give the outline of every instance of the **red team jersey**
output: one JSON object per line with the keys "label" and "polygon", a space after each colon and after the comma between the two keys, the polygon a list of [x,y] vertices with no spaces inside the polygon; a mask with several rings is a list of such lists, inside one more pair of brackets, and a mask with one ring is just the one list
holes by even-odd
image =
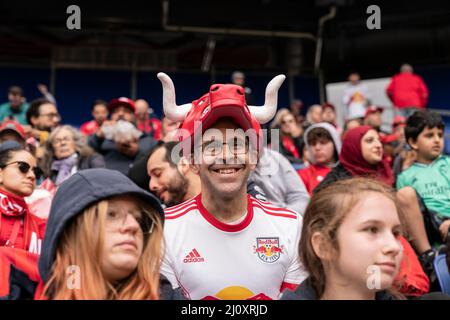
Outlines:
{"label": "red team jersey", "polygon": [[294,287],[307,277],[300,264],[298,257],[298,244],[301,232],[302,220],[300,215],[288,209],[279,208],[267,202],[260,201],[248,195],[248,206],[246,216],[236,224],[227,224],[219,221],[203,207],[200,195],[177,206],[166,209],[164,233],[165,241],[165,256],[161,271],[171,282],[174,288],[181,287],[187,298],[196,300],[205,299],[278,299],[282,290],[287,287]]}

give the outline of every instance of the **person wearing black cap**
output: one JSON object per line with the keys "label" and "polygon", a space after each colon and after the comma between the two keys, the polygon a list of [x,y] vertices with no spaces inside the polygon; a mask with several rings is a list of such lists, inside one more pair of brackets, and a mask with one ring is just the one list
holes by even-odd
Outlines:
{"label": "person wearing black cap", "polygon": [[88,137],[88,144],[97,152],[103,155],[105,160],[106,168],[117,170],[126,175],[132,166],[134,161],[147,153],[157,144],[153,138],[144,136],[135,126],[135,104],[133,100],[125,97],[112,100],[108,105],[108,109],[111,115],[111,121],[105,121],[96,133]]}
{"label": "person wearing black cap", "polygon": [[[100,300],[105,299],[131,299],[135,300],[154,299],[174,299],[176,296],[169,283],[159,272],[161,262],[164,213],[159,201],[151,194],[141,189],[125,176],[117,171],[100,168],[81,171],[75,174],[63,183],[58,190],[53,201],[38,266],[39,270],[39,283],[32,294],[35,299],[75,300],[82,299]],[[33,272],[28,268],[29,279],[33,278]],[[13,267],[20,270],[20,266]]]}

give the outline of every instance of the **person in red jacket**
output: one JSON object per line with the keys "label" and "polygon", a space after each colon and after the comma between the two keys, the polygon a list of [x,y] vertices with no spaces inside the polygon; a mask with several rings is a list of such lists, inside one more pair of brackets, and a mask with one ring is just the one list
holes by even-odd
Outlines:
{"label": "person in red jacket", "polygon": [[38,217],[31,212],[24,198],[32,194],[36,185],[36,179],[38,179],[40,174],[40,170],[36,165],[36,160],[32,154],[18,146],[8,149],[0,151],[0,247],[10,247],[22,249],[35,254],[40,254],[41,244],[44,236],[46,221]]}
{"label": "person in red jacket", "polygon": [[305,144],[309,154],[309,161],[311,164],[307,167],[297,171],[305,185],[306,188],[310,195],[311,195],[314,189],[327,175],[331,170],[332,166],[338,161],[339,155],[341,148],[341,140],[337,129],[331,124],[322,122],[311,126],[306,131],[304,137]]}
{"label": "person in red jacket", "polygon": [[423,109],[427,107],[429,93],[426,85],[420,76],[414,74],[412,66],[408,64],[401,65],[400,73],[394,76],[386,89],[386,93],[393,103],[396,110],[396,114],[407,117],[418,109]]}
{"label": "person in red jacket", "polygon": [[102,125],[105,120],[107,120],[109,114],[106,101],[101,100],[97,100],[93,102],[92,110],[92,114],[93,120],[83,123],[80,128],[80,131],[83,135],[88,136],[96,133]]}

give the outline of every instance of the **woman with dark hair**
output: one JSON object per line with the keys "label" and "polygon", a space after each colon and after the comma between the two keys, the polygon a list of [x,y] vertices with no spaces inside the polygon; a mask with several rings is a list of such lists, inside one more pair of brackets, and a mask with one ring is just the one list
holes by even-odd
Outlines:
{"label": "woman with dark hair", "polygon": [[382,144],[378,133],[369,126],[361,126],[349,130],[343,140],[341,152],[339,156],[339,162],[318,186],[314,191],[317,192],[322,188],[336,181],[347,178],[354,177],[369,177],[374,178],[392,187],[394,180],[393,174],[388,162],[384,157]]}
{"label": "woman with dark hair", "polygon": [[94,168],[105,168],[105,163],[103,157],[92,150],[86,143],[84,138],[78,130],[68,125],[63,125],[53,130],[45,144],[45,152],[40,164],[46,178],[50,178],[53,183],[58,186],[64,181],[79,170]]}
{"label": "woman with dark hair", "polygon": [[19,146],[12,147],[0,150],[0,246],[19,248],[36,254],[40,254],[40,245],[43,239],[46,221],[32,214],[24,198],[32,194],[36,186],[36,180],[40,175],[40,170],[36,165],[36,159],[30,153]]}

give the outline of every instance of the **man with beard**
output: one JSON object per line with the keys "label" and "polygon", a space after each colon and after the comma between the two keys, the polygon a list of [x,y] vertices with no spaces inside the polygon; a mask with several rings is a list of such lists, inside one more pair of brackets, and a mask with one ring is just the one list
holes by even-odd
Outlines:
{"label": "man with beard", "polygon": [[169,143],[158,142],[157,146],[153,148],[149,156],[147,164],[147,171],[150,178],[149,187],[150,191],[155,194],[168,207],[179,204],[196,196],[201,192],[201,184],[199,176],[191,170],[189,161],[183,157],[178,158],[171,156],[178,143],[176,142],[167,142]]}
{"label": "man with beard", "polygon": [[277,76],[267,85],[265,105],[261,106],[247,105],[243,88],[230,84],[215,84],[211,86],[209,92],[191,103],[178,106],[175,102],[175,89],[172,81],[165,73],[158,73],[163,86],[163,102],[165,115],[174,121],[182,121],[179,135],[180,147],[184,156],[189,157],[192,170],[199,175],[202,187],[201,193],[190,200],[165,210],[165,255],[161,271],[171,282],[174,288],[181,288],[188,299],[278,299],[284,288],[295,288],[305,277],[298,256],[298,244],[301,232],[302,218],[298,213],[256,199],[247,193],[247,184],[250,173],[255,170],[258,154],[261,150],[263,137],[260,123],[269,123],[276,111],[278,90],[285,77]]}
{"label": "man with beard", "polygon": [[26,113],[26,120],[31,126],[31,128],[25,126],[24,128],[27,133],[31,135],[33,141],[28,141],[36,150],[36,157],[40,159],[43,155],[43,145],[47,139],[51,131],[60,124],[61,117],[55,104],[51,101],[45,98],[40,98],[31,102],[29,108]]}

